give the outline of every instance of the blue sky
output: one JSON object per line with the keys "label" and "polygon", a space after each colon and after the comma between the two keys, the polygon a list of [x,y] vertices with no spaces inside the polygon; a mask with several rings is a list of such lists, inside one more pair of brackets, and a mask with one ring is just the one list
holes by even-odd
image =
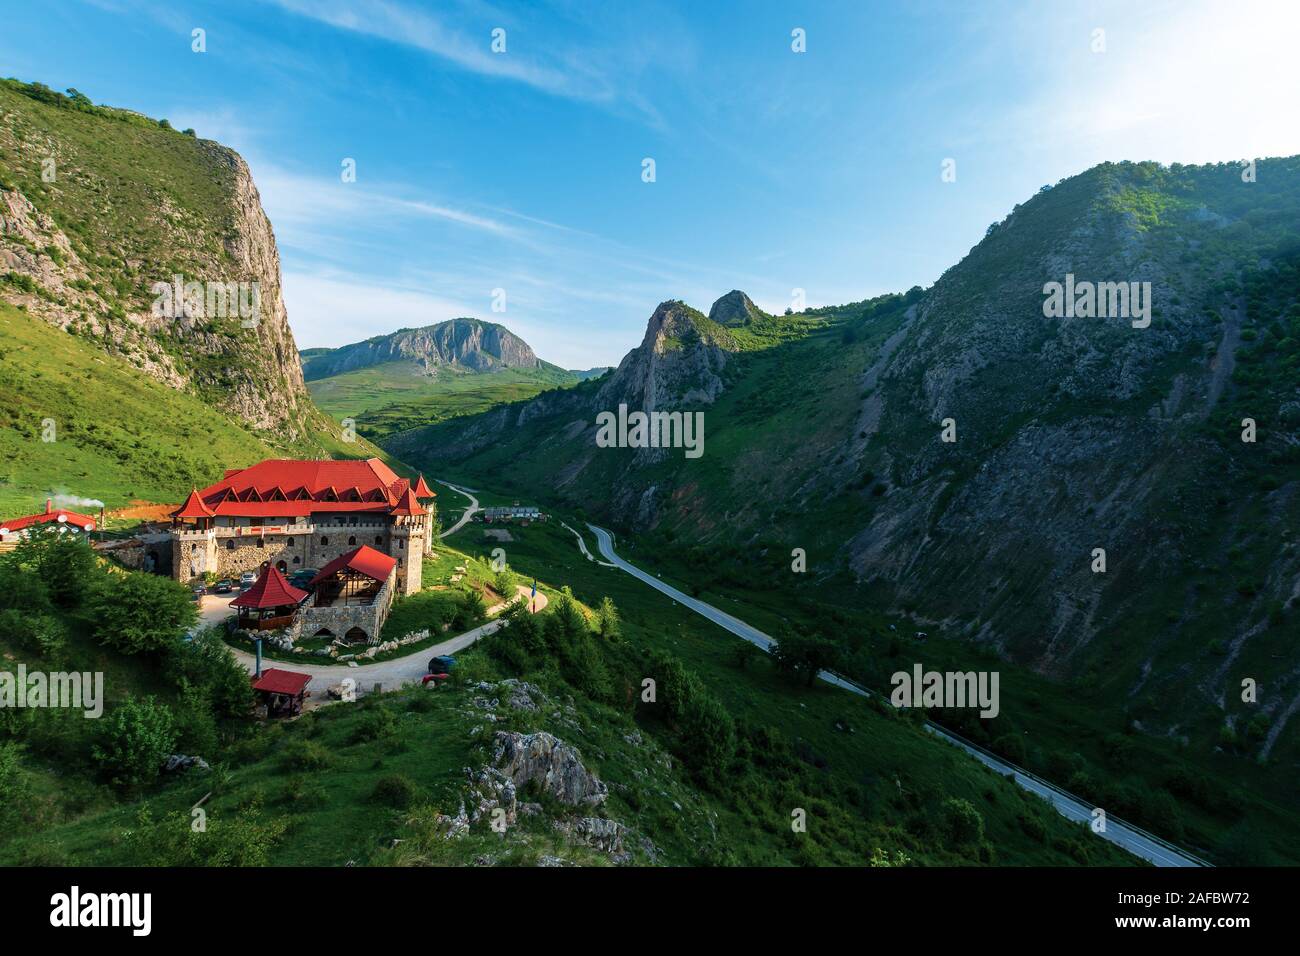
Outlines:
{"label": "blue sky", "polygon": [[[300,347],[339,344],[466,314],[502,322],[524,336],[542,357],[572,368],[614,363],[639,342],[656,303],[678,297],[706,311],[717,296],[740,287],[768,310],[783,310],[801,288],[809,305],[839,303],[931,283],[981,238],[986,227],[1042,186],[1109,159],[1203,162],[1300,153],[1300,88],[1293,62],[1300,3],[1052,3],[699,2],[480,2],[476,0],[229,0],[225,2],[48,0],[7,6],[0,38],[0,72],[162,117],[239,149],[251,165],[280,246],[290,320]],[[206,31],[206,53],[191,51],[194,28]],[[493,289],[505,289],[505,313],[491,311]],[[656,182],[642,182],[642,160],[655,160]],[[806,31],[806,53],[791,50],[794,29]],[[356,182],[341,181],[345,158],[356,161]],[[956,182],[942,181],[942,163],[955,159]],[[496,28],[505,30],[505,53],[490,49]]]}

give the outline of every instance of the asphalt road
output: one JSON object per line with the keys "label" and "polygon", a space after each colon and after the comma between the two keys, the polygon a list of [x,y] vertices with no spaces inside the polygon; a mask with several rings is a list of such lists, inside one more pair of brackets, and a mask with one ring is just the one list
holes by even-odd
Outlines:
{"label": "asphalt road", "polygon": [[471,521],[473,514],[480,510],[480,505],[478,500],[470,490],[436,478],[437,482],[461,494],[470,500],[470,505],[455,524],[439,535],[440,539],[446,538],[459,530]]}
{"label": "asphalt road", "polygon": [[[596,537],[600,553],[610,563],[727,630],[769,652],[774,641],[772,637],[725,612],[687,595],[619,557],[613,550],[613,534],[602,528],[587,524]],[[927,723],[926,730],[963,750],[1001,775],[1010,777],[1021,787],[1045,799],[1062,815],[1073,821],[1091,821],[1093,806],[1044,780],[989,753],[943,728]],[[1106,830],[1098,835],[1157,866],[1172,867],[1192,867],[1209,865],[1165,841],[1108,815]],[[821,680],[860,696],[871,696],[872,692],[833,673],[823,671],[819,676]]]}

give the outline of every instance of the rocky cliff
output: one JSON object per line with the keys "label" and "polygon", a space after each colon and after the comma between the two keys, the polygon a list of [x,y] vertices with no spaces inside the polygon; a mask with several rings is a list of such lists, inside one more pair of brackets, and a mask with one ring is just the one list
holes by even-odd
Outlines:
{"label": "rocky cliff", "polygon": [[201,395],[250,426],[295,442],[325,423],[307,396],[281,292],[280,265],[274,235],[245,161],[232,150],[133,113],[93,105],[83,97],[64,97],[39,86],[6,81],[0,87],[0,299],[24,308],[30,314],[88,340],[165,384]]}

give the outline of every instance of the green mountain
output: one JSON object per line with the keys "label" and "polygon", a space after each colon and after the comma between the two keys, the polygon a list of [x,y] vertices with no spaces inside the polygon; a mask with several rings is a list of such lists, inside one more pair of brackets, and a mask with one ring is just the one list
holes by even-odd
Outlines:
{"label": "green mountain", "polygon": [[306,384],[316,404],[337,418],[354,420],[358,433],[377,441],[393,433],[468,414],[475,414],[500,404],[531,398],[543,391],[572,385],[605,370],[595,369],[582,373],[570,372],[537,358],[528,344],[501,325],[464,317],[417,329],[406,329],[334,349],[309,349],[301,353]]}
{"label": "green mountain", "polygon": [[[1300,759],[1294,714],[1300,705],[1300,662],[1294,637],[1300,601],[1300,270],[1300,159],[1262,160],[1256,181],[1244,182],[1239,165],[1106,164],[1043,190],[1018,207],[929,289],[784,317],[755,316],[734,299],[705,315],[678,302],[657,308],[642,344],[605,380],[394,437],[389,450],[427,469],[520,490],[539,488],[597,520],[628,531],[658,561],[675,562],[697,589],[790,593],[813,620],[856,601],[906,614],[932,635],[985,649],[1038,675],[1112,721],[1115,730],[1181,746],[1227,776],[1259,763],[1276,782]],[[704,455],[689,459],[681,449],[597,447],[597,415],[629,409],[701,411],[705,427]],[[1050,283],[1150,283],[1151,315],[1047,317]],[[808,554],[807,579],[790,574],[795,547]],[[1247,679],[1267,689],[1253,701],[1242,699]],[[1018,719],[1042,725],[1027,706]]]}
{"label": "green mountain", "polygon": [[305,388],[281,296],[278,252],[246,164],[234,151],[132,112],[94,105],[81,94],[59,95],[40,85],[0,80],[0,314],[5,460],[0,509],[24,511],[58,488],[118,505],[134,497],[169,501],[231,468],[271,454],[373,454],[369,445],[343,442],[340,428],[314,406]]}

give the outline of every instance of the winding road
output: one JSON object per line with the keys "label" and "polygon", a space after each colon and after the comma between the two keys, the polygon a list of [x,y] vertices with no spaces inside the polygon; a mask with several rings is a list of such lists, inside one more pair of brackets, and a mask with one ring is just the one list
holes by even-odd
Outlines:
{"label": "winding road", "polygon": [[[941,727],[927,722],[925,726],[927,731],[968,753],[1000,775],[1010,777],[1016,784],[1048,801],[1058,812],[1072,821],[1092,822],[1093,805],[1014,765]],[[775,640],[767,634],[708,604],[691,597],[622,559],[614,551],[612,533],[589,523],[588,527],[595,534],[600,552],[608,562],[727,630],[769,652]],[[1106,831],[1096,834],[1159,867],[1197,867],[1209,864],[1152,834],[1107,814]],[[832,672],[822,671],[819,675],[821,680],[863,697],[873,696],[873,692]]]}
{"label": "winding road", "polygon": [[471,521],[474,514],[480,510],[480,503],[470,489],[464,488],[443,480],[434,479],[439,483],[455,491],[469,499],[470,505],[454,525],[440,534],[439,538],[444,539],[458,531]]}

